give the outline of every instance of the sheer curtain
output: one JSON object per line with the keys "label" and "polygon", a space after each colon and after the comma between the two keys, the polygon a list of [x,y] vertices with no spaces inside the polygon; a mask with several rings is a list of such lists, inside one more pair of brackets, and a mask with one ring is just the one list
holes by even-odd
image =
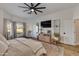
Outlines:
{"label": "sheer curtain", "polygon": [[13,32],[13,22],[7,19],[4,19],[4,32],[3,32],[5,37],[8,39],[13,38],[14,33]]}

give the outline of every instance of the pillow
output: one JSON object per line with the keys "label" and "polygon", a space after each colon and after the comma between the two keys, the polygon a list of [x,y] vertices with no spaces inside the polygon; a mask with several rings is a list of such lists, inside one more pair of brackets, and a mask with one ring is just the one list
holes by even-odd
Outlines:
{"label": "pillow", "polygon": [[8,49],[8,44],[7,46],[4,42],[0,41],[0,56],[3,56]]}
{"label": "pillow", "polygon": [[1,33],[0,35],[0,41],[4,42],[6,45],[9,45],[9,43],[6,39]]}

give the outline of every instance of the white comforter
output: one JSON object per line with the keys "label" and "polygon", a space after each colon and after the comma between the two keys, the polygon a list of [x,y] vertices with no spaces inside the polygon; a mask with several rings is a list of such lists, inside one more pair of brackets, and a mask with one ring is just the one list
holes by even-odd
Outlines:
{"label": "white comforter", "polygon": [[[31,39],[21,38],[17,38],[15,39],[9,40],[10,45],[9,46],[9,50],[4,54],[7,55],[24,55],[22,56],[29,55],[27,56],[34,55],[39,55],[37,56],[44,54],[46,54],[46,51],[43,46],[42,43]],[[19,52],[20,52],[20,53],[19,54]]]}
{"label": "white comforter", "polygon": [[10,40],[9,42],[10,44],[7,51],[5,52],[4,56],[31,56],[35,55],[33,51],[27,46],[26,46],[15,40]]}
{"label": "white comforter", "polygon": [[24,44],[25,45],[30,47],[33,51],[35,55],[42,55],[43,53],[46,54],[46,51],[41,42],[31,39],[21,38],[16,38],[16,40]]}
{"label": "white comforter", "polygon": [[31,39],[22,38],[18,38],[10,40],[6,40],[6,39],[1,33],[0,36],[0,56],[28,56],[39,55],[37,56],[41,55],[46,54],[46,52],[41,42],[36,41]]}

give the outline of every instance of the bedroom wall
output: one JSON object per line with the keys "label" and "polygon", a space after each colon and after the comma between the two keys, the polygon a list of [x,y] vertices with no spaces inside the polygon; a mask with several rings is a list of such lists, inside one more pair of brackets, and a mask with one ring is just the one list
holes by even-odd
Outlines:
{"label": "bedroom wall", "polygon": [[3,34],[3,12],[0,8],[0,33]]}
{"label": "bedroom wall", "polygon": [[[33,25],[37,23],[38,22],[45,20],[53,20],[51,21],[56,20],[60,20],[61,22],[61,29],[60,33],[62,38],[61,41],[62,42],[66,44],[75,45],[74,31],[74,26],[73,21],[74,23],[73,16],[74,8],[70,8],[68,9],[64,9],[66,10],[59,11],[55,13],[42,16],[43,17],[39,17],[36,19],[34,19],[35,21],[31,21],[32,26]],[[44,33],[45,31],[46,33],[49,28],[45,29],[44,28]],[[51,29],[52,31],[53,34],[53,25]],[[65,31],[66,34],[64,34]],[[29,25],[30,25],[30,24],[29,23]],[[32,20],[33,20],[33,19],[32,19]]]}

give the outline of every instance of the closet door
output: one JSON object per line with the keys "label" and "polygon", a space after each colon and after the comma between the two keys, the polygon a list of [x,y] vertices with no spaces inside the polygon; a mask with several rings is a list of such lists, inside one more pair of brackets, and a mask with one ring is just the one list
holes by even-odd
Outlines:
{"label": "closet door", "polygon": [[75,30],[76,40],[76,44],[79,44],[79,20],[76,20],[75,23]]}

